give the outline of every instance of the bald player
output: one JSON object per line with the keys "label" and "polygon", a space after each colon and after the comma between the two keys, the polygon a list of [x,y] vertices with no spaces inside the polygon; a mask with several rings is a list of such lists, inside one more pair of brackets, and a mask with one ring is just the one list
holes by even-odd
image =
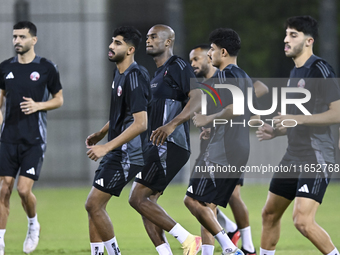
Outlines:
{"label": "bald player", "polygon": [[189,139],[189,128],[188,121],[190,117],[190,104],[193,108],[193,98],[200,98],[201,94],[200,90],[194,90],[190,91],[190,79],[196,77],[189,64],[181,58],[173,54],[173,49],[175,38],[175,34],[171,27],[164,25],[155,25],[148,32],[146,38],[146,51],[148,55],[152,56],[155,62],[157,69],[151,82],[151,89],[153,98],[148,112],[149,124],[148,129],[151,141],[148,149],[144,155],[146,159],[146,164],[142,171],[138,174],[132,187],[129,201],[132,207],[141,214],[145,228],[157,251],[161,255],[167,255],[172,254],[170,247],[164,235],[164,230],[173,235],[182,245],[184,255],[192,255],[197,254],[200,249],[201,243],[201,237],[192,235],[168,215],[162,207],[157,204],[157,200],[177,173],[181,170],[189,158],[190,154]]}

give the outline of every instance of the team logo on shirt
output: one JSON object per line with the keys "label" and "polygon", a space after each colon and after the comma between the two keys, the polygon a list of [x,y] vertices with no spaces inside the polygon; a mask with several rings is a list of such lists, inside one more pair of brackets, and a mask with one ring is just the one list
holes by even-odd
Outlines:
{"label": "team logo on shirt", "polygon": [[39,80],[40,76],[41,75],[37,72],[35,71],[30,74],[30,78],[32,81],[36,81]]}
{"label": "team logo on shirt", "polygon": [[302,88],[306,87],[305,86],[305,80],[304,79],[300,79],[297,85],[297,87]]}
{"label": "team logo on shirt", "polygon": [[120,96],[122,95],[122,87],[120,86],[118,86],[117,91],[117,95]]}

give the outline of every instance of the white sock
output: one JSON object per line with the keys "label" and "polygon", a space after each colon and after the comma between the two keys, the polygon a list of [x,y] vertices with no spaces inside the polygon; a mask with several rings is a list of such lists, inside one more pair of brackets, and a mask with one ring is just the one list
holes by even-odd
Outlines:
{"label": "white sock", "polygon": [[333,251],[326,255],[340,255],[339,251],[338,251],[336,247]]}
{"label": "white sock", "polygon": [[0,229],[0,245],[5,246],[4,240],[4,236],[6,231],[6,229]]}
{"label": "white sock", "polygon": [[27,217],[28,221],[29,228],[30,227],[34,228],[37,227],[39,225],[37,217],[37,214],[32,218]]}
{"label": "white sock", "polygon": [[173,255],[173,254],[168,243],[164,243],[156,247],[156,249],[159,255]]}
{"label": "white sock", "polygon": [[169,235],[170,234],[176,238],[182,245],[185,240],[186,240],[190,233],[186,230],[178,223],[169,231]]}
{"label": "white sock", "polygon": [[214,236],[215,238],[219,243],[222,248],[223,252],[224,251],[228,248],[230,248],[234,251],[237,248],[232,242],[228,236],[223,229],[222,231],[218,233],[218,234]]}
{"label": "white sock", "polygon": [[239,229],[241,235],[242,245],[243,248],[248,251],[251,252],[255,251],[255,249],[252,240],[251,229],[249,225],[248,227],[241,229]]}
{"label": "white sock", "polygon": [[275,254],[275,250],[267,250],[260,248],[260,254],[258,255],[274,255]]}
{"label": "white sock", "polygon": [[91,255],[104,255],[104,243],[102,242],[98,242],[96,243],[90,243],[91,247]]}
{"label": "white sock", "polygon": [[219,223],[222,227],[224,229],[228,232],[227,233],[231,232],[231,233],[236,231],[238,227],[237,226],[234,222],[229,219],[218,207],[217,210],[217,219]]}
{"label": "white sock", "polygon": [[205,244],[201,246],[202,251],[201,255],[213,255],[214,253],[214,245],[207,245]]}
{"label": "white sock", "polygon": [[121,255],[121,253],[115,236],[113,239],[112,237],[112,239],[105,242],[104,243],[106,249],[108,253],[108,255]]}

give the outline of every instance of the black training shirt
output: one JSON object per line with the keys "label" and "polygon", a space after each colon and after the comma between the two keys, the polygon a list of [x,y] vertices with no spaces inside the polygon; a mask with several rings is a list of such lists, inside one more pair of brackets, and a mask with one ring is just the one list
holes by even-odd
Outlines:
{"label": "black training shirt", "polygon": [[37,55],[32,62],[27,64],[20,64],[17,57],[10,58],[0,64],[0,89],[6,90],[6,111],[2,128],[1,138],[1,142],[20,144],[18,143],[33,144],[46,143],[46,111],[39,111],[29,115],[25,115],[20,108],[20,103],[24,101],[23,97],[31,98],[36,102],[43,102],[48,101],[49,95],[58,93],[62,88],[59,77],[59,73],[56,66],[50,61]]}

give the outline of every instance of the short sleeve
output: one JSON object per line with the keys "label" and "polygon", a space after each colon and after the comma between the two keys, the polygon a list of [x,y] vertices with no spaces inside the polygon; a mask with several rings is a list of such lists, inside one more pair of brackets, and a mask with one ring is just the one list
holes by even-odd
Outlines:
{"label": "short sleeve", "polygon": [[187,96],[190,91],[190,83],[191,79],[195,79],[196,81],[196,77],[191,67],[187,62],[180,58],[176,58],[173,62],[169,67],[169,71],[168,73],[165,77],[165,79],[167,75],[171,75],[170,76],[183,92]]}
{"label": "short sleeve", "polygon": [[311,76],[316,79],[316,83],[318,87],[317,89],[319,94],[320,93],[323,97],[324,103],[328,105],[333,102],[339,100],[340,100],[340,89],[338,81],[336,78],[334,71],[330,65],[326,62],[320,60],[315,62],[311,71]]}
{"label": "short sleeve", "polygon": [[[225,71],[225,70],[218,73],[218,77],[219,78],[215,79],[215,84],[235,85],[236,86],[237,86],[238,88],[236,79],[230,71]],[[224,108],[231,104],[233,104],[233,97],[232,93],[229,89],[223,88],[218,88],[220,89],[216,89],[220,98],[222,102],[222,107]]]}
{"label": "short sleeve", "polygon": [[53,95],[57,93],[62,89],[62,84],[61,86],[59,72],[57,66],[52,63],[50,63],[51,65],[49,68],[49,77],[47,87],[49,92]]}
{"label": "short sleeve", "polygon": [[131,72],[127,75],[125,87],[127,92],[126,98],[126,102],[129,107],[132,114],[135,113],[143,111],[147,111],[148,104],[149,102],[150,92],[148,89],[149,84],[145,78],[140,72],[136,70]]}
{"label": "short sleeve", "polygon": [[3,70],[3,64],[0,64],[0,89],[4,90],[6,89],[5,86],[5,74]]}

